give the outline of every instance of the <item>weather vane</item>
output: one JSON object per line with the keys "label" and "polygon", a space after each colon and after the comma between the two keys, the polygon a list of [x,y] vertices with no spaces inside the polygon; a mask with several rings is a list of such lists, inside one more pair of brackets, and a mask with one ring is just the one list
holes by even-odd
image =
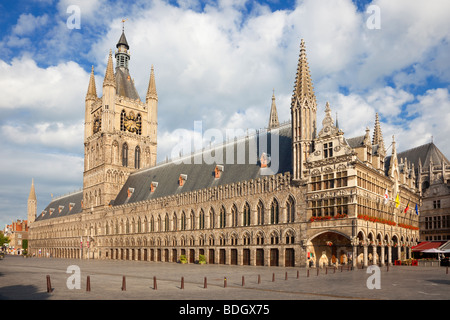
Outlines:
{"label": "weather vane", "polygon": [[128,20],[126,19],[122,19],[122,21],[121,21],[123,25],[122,28],[123,32],[124,30],[124,23]]}

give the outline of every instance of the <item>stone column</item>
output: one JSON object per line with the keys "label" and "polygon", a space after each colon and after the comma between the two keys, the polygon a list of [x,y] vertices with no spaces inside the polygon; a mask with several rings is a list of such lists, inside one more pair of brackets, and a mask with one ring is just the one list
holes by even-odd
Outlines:
{"label": "stone column", "polygon": [[356,237],[352,237],[351,241],[352,249],[352,265],[355,269],[357,266],[357,250],[359,243],[359,239]]}
{"label": "stone column", "polygon": [[377,255],[377,246],[376,242],[374,243],[373,243],[372,247],[373,251],[372,256],[373,254],[373,259],[372,264],[375,265],[377,264],[376,253]]}
{"label": "stone column", "polygon": [[380,253],[381,266],[385,266],[385,248],[384,244],[381,244]]}
{"label": "stone column", "polygon": [[390,245],[388,245],[388,259],[387,263],[388,265],[392,265],[392,246]]}
{"label": "stone column", "polygon": [[366,267],[368,266],[368,244],[364,243],[363,246],[363,266]]}

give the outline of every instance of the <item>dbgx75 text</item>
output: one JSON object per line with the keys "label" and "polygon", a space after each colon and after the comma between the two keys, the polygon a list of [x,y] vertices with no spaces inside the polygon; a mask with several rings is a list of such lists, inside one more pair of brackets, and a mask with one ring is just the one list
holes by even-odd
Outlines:
{"label": "dbgx75 text", "polygon": [[265,315],[269,314],[269,306],[267,305],[241,305],[243,306],[237,305],[224,305],[223,313],[226,315],[229,314],[245,314],[245,315],[249,314],[253,314],[257,315],[261,314]]}

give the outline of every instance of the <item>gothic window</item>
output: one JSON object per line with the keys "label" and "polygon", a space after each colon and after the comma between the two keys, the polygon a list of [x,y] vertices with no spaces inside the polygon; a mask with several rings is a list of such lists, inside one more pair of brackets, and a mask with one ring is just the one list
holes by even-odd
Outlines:
{"label": "gothic window", "polygon": [[264,243],[264,235],[262,233],[258,233],[256,237],[257,243],[257,245],[263,245]]}
{"label": "gothic window", "polygon": [[183,211],[181,218],[181,230],[186,230],[186,216],[184,212]]}
{"label": "gothic window", "polygon": [[250,226],[250,207],[248,203],[246,203],[244,207],[243,214],[243,225],[246,226]]}
{"label": "gothic window", "polygon": [[224,207],[222,206],[220,210],[220,218],[219,216],[220,222],[220,228],[225,228],[226,226],[226,212]]}
{"label": "gothic window", "polygon": [[165,218],[164,231],[168,232],[166,231],[169,231],[169,218],[167,212]]}
{"label": "gothic window", "polygon": [[152,215],[150,222],[150,232],[154,232],[154,218]]}
{"label": "gothic window", "polygon": [[275,232],[274,231],[271,235],[271,244],[278,244],[279,242],[279,238],[277,233]]}
{"label": "gothic window", "polygon": [[213,229],[215,225],[215,213],[213,208],[211,208],[209,213],[210,215],[210,228]]}
{"label": "gothic window", "polygon": [[290,196],[286,204],[287,212],[287,222],[294,222],[295,218],[295,207],[293,198]]}
{"label": "gothic window", "polygon": [[191,211],[190,218],[190,230],[195,230],[195,215],[193,211]]}
{"label": "gothic window", "polygon": [[275,198],[272,202],[271,207],[271,224],[278,224],[279,222],[279,207],[278,203],[276,199]]}
{"label": "gothic window", "polygon": [[232,226],[235,227],[238,225],[238,214],[237,210],[236,205],[233,204],[232,208],[231,209],[232,222]]}
{"label": "gothic window", "polygon": [[157,220],[158,224],[158,232],[161,232],[162,230],[162,222],[160,214],[158,217],[158,222]]}
{"label": "gothic window", "polygon": [[260,200],[257,206],[257,221],[258,225],[260,225],[264,224],[264,206],[262,202]]}
{"label": "gothic window", "polygon": [[128,145],[125,143],[124,142],[122,149],[122,166],[127,167],[128,165]]}
{"label": "gothic window", "polygon": [[177,224],[177,216],[175,212],[174,211],[173,218],[173,227],[174,231],[178,231]]}
{"label": "gothic window", "polygon": [[140,160],[141,154],[139,146],[138,145],[135,149],[135,167],[136,169],[140,169]]}
{"label": "gothic window", "polygon": [[121,114],[120,125],[120,129],[121,131],[125,131],[125,124],[126,114],[125,110],[122,110]]}
{"label": "gothic window", "polygon": [[205,215],[203,209],[200,211],[199,218],[199,229],[204,229],[205,227]]}

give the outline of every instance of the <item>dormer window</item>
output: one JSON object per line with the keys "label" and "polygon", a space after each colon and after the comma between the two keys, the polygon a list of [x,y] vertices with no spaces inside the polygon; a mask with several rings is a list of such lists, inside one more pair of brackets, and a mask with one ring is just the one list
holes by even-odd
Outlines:
{"label": "dormer window", "polygon": [[265,168],[268,167],[268,166],[270,162],[270,155],[265,153],[266,152],[262,153],[261,157],[260,158],[260,162],[261,168]]}
{"label": "dormer window", "polygon": [[179,179],[179,186],[183,186],[185,182],[187,179],[187,175],[183,174],[180,174]]}
{"label": "dormer window", "polygon": [[132,197],[131,196],[134,192],[134,188],[128,188],[127,193],[128,198]]}
{"label": "dormer window", "polygon": [[50,214],[51,216],[54,211],[54,208],[50,208],[49,212],[50,210]]}
{"label": "dormer window", "polygon": [[155,191],[158,185],[158,182],[153,182],[155,181],[151,182],[150,189],[152,194],[154,191]]}
{"label": "dormer window", "polygon": [[323,147],[324,157],[324,158],[328,158],[333,157],[333,146],[332,142],[328,142],[330,143],[324,143]]}
{"label": "dormer window", "polygon": [[59,211],[60,214],[61,212],[64,208],[64,206],[60,205],[58,209]]}
{"label": "dormer window", "polygon": [[69,212],[72,210],[75,205],[75,203],[69,203]]}
{"label": "dormer window", "polygon": [[221,173],[224,171],[224,167],[222,165],[218,165],[215,167],[214,174],[215,172],[215,177],[216,179],[221,177]]}

